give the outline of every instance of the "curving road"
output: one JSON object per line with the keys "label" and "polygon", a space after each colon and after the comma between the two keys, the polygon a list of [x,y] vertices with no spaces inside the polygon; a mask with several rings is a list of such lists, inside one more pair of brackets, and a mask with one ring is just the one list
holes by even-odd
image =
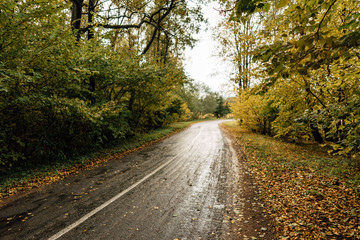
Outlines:
{"label": "curving road", "polygon": [[172,136],[159,143],[119,159],[112,160],[97,168],[69,177],[62,181],[39,189],[25,196],[10,201],[0,208],[0,239],[231,239],[231,220],[228,215],[233,202],[233,195],[238,181],[237,162],[229,141],[221,132],[218,125],[222,121],[209,121],[196,124],[182,132]]}

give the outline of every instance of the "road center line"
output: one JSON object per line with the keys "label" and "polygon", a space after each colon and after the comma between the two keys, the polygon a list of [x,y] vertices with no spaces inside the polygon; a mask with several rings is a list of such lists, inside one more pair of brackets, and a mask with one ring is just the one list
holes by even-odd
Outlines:
{"label": "road center line", "polygon": [[[105,208],[118,199],[139,185],[156,173],[163,168],[169,164],[175,159],[179,156],[183,154],[185,152],[189,150],[187,149],[186,149],[164,163],[147,175],[140,180],[129,187],[101,205],[84,216],[72,224],[50,237],[49,240],[55,240],[59,238],[68,232],[75,228],[100,211]],[[199,136],[201,132],[201,129],[200,131],[189,146],[191,147]]]}

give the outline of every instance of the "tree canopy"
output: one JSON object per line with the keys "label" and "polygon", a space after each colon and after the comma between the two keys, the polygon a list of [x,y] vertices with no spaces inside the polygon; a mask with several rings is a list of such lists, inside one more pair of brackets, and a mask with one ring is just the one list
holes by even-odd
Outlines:
{"label": "tree canopy", "polygon": [[[252,0],[242,1],[238,0],[234,3],[227,1],[220,1],[223,5],[223,13],[227,16],[226,23],[228,31],[232,31],[233,35],[245,27],[249,19],[256,19],[252,26],[258,30],[252,32],[253,46],[250,52],[252,59],[253,74],[250,78],[253,84],[249,90],[239,85],[239,96],[233,109],[244,124],[257,131],[294,141],[306,141],[313,140],[331,146],[335,153],[347,155],[358,159],[360,147],[360,110],[359,51],[359,2],[354,0],[313,0],[309,1],[291,0]],[[243,39],[236,40],[236,45],[231,49],[236,51],[237,47],[249,45],[243,33]],[[233,56],[234,62],[241,65],[241,60]],[[241,25],[234,28],[235,24]]]}

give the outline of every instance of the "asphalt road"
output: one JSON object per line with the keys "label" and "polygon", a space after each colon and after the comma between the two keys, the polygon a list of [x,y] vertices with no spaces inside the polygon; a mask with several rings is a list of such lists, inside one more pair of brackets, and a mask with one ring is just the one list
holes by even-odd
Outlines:
{"label": "asphalt road", "polygon": [[22,197],[13,199],[0,208],[0,239],[231,239],[231,219],[229,215],[234,200],[233,195],[238,181],[237,162],[234,151],[230,146],[230,142],[221,132],[218,125],[221,121],[210,121],[196,124],[191,127],[156,144],[122,158],[112,160],[99,167],[69,177],[62,181],[36,190]]}

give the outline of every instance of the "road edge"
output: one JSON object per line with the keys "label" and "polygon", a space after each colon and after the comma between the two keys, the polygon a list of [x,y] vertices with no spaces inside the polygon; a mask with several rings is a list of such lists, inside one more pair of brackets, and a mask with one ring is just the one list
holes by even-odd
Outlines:
{"label": "road edge", "polygon": [[251,173],[247,159],[247,155],[243,146],[225,125],[222,122],[219,127],[226,137],[230,140],[232,148],[234,149],[239,165],[239,191],[236,195],[240,197],[235,203],[233,207],[233,232],[235,239],[260,239],[269,240],[276,239],[276,232],[274,226],[274,220],[268,215],[266,213],[264,202],[260,197],[259,191],[260,191],[255,178]]}

